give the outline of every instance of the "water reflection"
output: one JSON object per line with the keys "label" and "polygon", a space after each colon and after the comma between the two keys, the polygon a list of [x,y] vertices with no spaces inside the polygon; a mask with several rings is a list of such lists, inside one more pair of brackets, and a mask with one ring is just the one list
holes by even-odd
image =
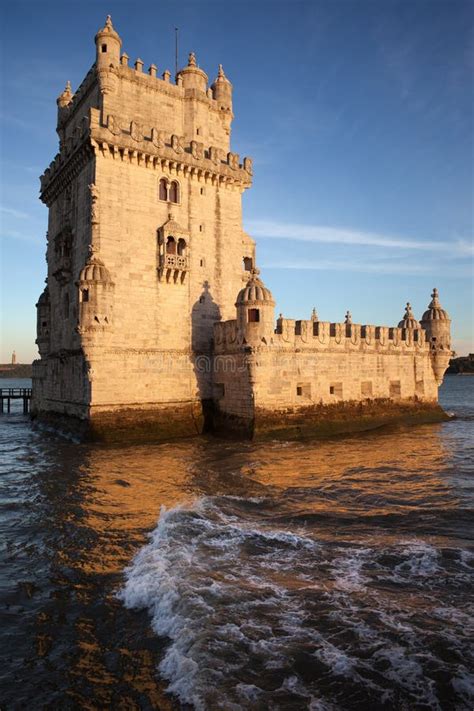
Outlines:
{"label": "water reflection", "polygon": [[260,502],[247,515],[288,530],[310,524],[312,535],[325,540],[395,540],[404,532],[438,541],[464,537],[466,523],[463,500],[467,493],[461,476],[464,462],[458,434],[449,423],[364,434],[313,443],[239,443],[200,439],[167,445],[106,448],[72,445],[32,431],[28,422],[18,415],[0,422],[1,472],[3,485],[0,534],[7,543],[1,557],[5,570],[1,590],[4,617],[0,639],[7,656],[0,673],[7,708],[23,708],[34,703],[37,707],[142,709],[147,708],[173,709],[180,706],[164,693],[165,686],[156,677],[156,666],[164,643],[151,632],[147,614],[127,611],[114,595],[123,581],[123,571],[156,523],[162,506],[169,508],[202,496],[239,497]]}

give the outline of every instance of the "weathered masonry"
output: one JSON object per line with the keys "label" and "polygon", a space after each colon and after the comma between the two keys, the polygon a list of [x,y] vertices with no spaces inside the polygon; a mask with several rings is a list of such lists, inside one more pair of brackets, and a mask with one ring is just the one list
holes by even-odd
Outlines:
{"label": "weathered masonry", "polygon": [[252,181],[252,161],[231,152],[232,87],[221,66],[212,85],[191,52],[187,66],[178,72],[173,83],[168,69],[160,77],[153,63],[146,72],[140,58],[131,66],[109,16],[104,27],[96,34],[96,61],[75,93],[68,84],[58,100],[59,153],[41,178],[41,198],[49,209],[47,248],[48,282],[38,302],[37,341],[40,357],[34,364],[32,414],[87,438],[167,440],[202,432],[205,423],[223,431],[231,429],[247,434],[279,431],[290,436],[319,431],[323,422],[344,420],[357,404],[360,423],[378,422],[377,410],[396,418],[408,412],[440,417],[436,393],[450,358],[450,322],[436,295],[419,325],[409,310],[398,328],[380,327],[324,323],[314,313],[310,321],[274,320],[274,302],[255,270],[255,243],[242,229],[241,197]]}

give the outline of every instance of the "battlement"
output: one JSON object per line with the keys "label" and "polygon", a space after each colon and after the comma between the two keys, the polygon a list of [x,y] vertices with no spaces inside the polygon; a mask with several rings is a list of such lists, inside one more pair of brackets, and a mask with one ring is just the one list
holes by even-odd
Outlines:
{"label": "battlement", "polygon": [[91,149],[98,155],[124,162],[134,163],[151,169],[188,176],[225,187],[235,187],[246,189],[251,186],[253,170],[252,158],[245,157],[241,163],[238,154],[231,152],[225,153],[217,146],[206,146],[201,142],[193,140],[185,142],[184,137],[176,134],[168,134],[151,125],[146,127],[134,120],[126,122],[115,114],[108,114],[105,120],[105,125],[101,123],[99,110],[91,108],[88,116],[82,116],[67,136],[60,151],[40,178],[41,186],[41,199],[48,205],[61,188],[62,180],[55,184],[64,171],[73,170],[84,147]]}
{"label": "battlement", "polygon": [[429,350],[425,332],[421,327],[414,329],[383,326],[325,322],[319,321],[286,319],[281,317],[277,320],[275,330],[270,341],[244,344],[243,335],[238,333],[237,319],[216,323],[214,327],[214,340],[216,352],[221,353],[238,349],[245,345],[266,349],[283,349],[298,352],[306,350],[330,351],[358,350],[370,352],[387,353],[395,352],[404,353],[413,353]]}

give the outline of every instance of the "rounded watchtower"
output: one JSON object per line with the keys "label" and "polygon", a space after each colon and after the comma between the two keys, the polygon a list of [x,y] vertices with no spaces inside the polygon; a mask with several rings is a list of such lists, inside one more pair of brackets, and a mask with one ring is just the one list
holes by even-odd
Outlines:
{"label": "rounded watchtower", "polygon": [[219,64],[218,73],[217,77],[211,86],[213,97],[218,103],[218,108],[227,111],[232,111],[232,85],[225,75],[222,64]]}
{"label": "rounded watchtower", "polygon": [[398,324],[398,328],[415,329],[420,328],[420,324],[416,319],[413,314],[411,305],[408,301],[406,305],[405,313],[402,320]]}
{"label": "rounded watchtower", "polygon": [[122,43],[121,38],[115,30],[112,24],[111,16],[109,14],[106,19],[105,26],[101,29],[99,29],[95,37],[96,51],[96,64],[98,70],[112,66],[119,66],[120,62],[120,55]]}
{"label": "rounded watchtower", "polygon": [[450,329],[451,321],[448,314],[441,306],[439,299],[438,289],[434,288],[432,294],[432,299],[420,322],[421,326],[426,331],[426,338],[430,346],[431,356],[433,368],[438,385],[442,383],[444,374],[448,366],[452,354],[451,350]]}
{"label": "rounded watchtower", "polygon": [[201,69],[197,65],[196,57],[194,52],[190,52],[188,58],[188,65],[179,71],[176,78],[181,77],[183,84],[182,83],[184,89],[195,89],[204,93],[207,91],[208,78],[207,74]]}
{"label": "rounded watchtower", "polygon": [[259,269],[253,269],[250,274],[250,278],[246,286],[238,293],[235,305],[237,310],[237,325],[238,329],[247,343],[255,345],[263,341],[269,343],[274,331],[274,309],[275,303],[269,289],[265,287],[259,276]]}
{"label": "rounded watchtower", "polygon": [[107,330],[112,324],[113,293],[114,287],[110,273],[102,261],[95,254],[91,253],[79,276],[77,284],[79,291],[79,316],[78,331],[84,339],[87,334],[91,335],[97,332]]}
{"label": "rounded watchtower", "polygon": [[50,350],[51,308],[49,291],[48,286],[46,286],[39,298],[36,305],[37,311],[37,334],[36,343],[38,347],[39,354],[41,358],[47,356]]}

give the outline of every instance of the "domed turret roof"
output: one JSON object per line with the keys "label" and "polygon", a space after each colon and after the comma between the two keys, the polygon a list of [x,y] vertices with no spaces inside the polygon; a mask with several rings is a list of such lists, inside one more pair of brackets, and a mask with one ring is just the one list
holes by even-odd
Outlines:
{"label": "domed turret roof", "polygon": [[423,322],[435,320],[449,320],[449,316],[447,312],[441,307],[439,300],[438,290],[434,287],[432,294],[432,299],[427,309],[424,313],[421,320]]}
{"label": "domed turret roof", "polygon": [[46,285],[38,300],[37,305],[37,306],[48,305],[49,305],[50,301],[50,297],[48,285],[47,287]]}
{"label": "domed turret roof", "polygon": [[218,64],[218,73],[216,78],[211,86],[211,88],[215,88],[217,84],[227,84],[230,86],[232,86],[230,81],[229,80],[226,76],[224,72],[222,64]]}
{"label": "domed turret roof", "polygon": [[407,301],[405,313],[403,319],[399,322],[398,327],[401,328],[416,329],[421,327],[419,323],[414,316],[412,311],[411,304]]}
{"label": "domed turret roof", "polygon": [[109,272],[102,261],[96,255],[92,254],[87,261],[79,276],[79,281],[84,282],[111,282],[111,277]]}
{"label": "domed turret roof", "polygon": [[99,29],[96,35],[96,40],[105,36],[112,37],[116,39],[121,43],[121,39],[116,31],[113,26],[111,16],[107,14],[107,16],[104,28]]}
{"label": "domed turret roof", "polygon": [[263,303],[274,306],[274,302],[273,297],[269,289],[267,289],[259,277],[259,269],[253,269],[249,280],[247,284],[238,294],[235,305],[237,306]]}
{"label": "domed turret roof", "polygon": [[58,96],[57,101],[57,105],[61,107],[68,106],[71,102],[74,96],[72,90],[71,85],[69,79],[66,84],[65,88],[62,93]]}

